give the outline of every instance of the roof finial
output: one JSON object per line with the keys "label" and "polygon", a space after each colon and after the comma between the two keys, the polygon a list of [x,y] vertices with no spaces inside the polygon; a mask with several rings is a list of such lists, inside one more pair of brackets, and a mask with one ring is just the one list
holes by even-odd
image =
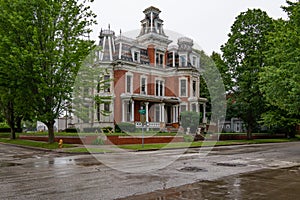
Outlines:
{"label": "roof finial", "polygon": [[110,24],[108,24],[108,28],[110,31]]}

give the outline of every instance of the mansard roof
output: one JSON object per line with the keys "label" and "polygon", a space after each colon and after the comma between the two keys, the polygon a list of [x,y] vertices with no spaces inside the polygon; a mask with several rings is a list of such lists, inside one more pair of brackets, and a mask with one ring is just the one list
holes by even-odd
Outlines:
{"label": "mansard roof", "polygon": [[[144,10],[145,18],[142,22],[142,29],[139,35],[135,38],[127,37],[120,31],[120,35],[116,36],[114,31],[110,30],[101,30],[99,38],[100,38],[99,44],[102,48],[100,55],[100,61],[108,61],[123,60],[129,62],[147,65],[158,62],[163,63],[167,66],[172,67],[200,67],[199,61],[195,65],[195,56],[200,61],[200,55],[193,50],[193,40],[187,37],[182,37],[171,40],[169,38],[163,31],[162,22],[158,16],[161,11],[157,8],[152,6]],[[162,58],[158,57],[162,55]]]}

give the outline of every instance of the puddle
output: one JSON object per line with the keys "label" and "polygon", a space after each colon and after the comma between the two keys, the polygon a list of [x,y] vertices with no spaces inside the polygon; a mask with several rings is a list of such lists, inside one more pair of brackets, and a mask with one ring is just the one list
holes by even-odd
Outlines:
{"label": "puddle", "polygon": [[234,167],[244,167],[248,165],[241,163],[229,163],[223,162],[225,163],[216,163],[217,166]]}
{"label": "puddle", "polygon": [[0,167],[9,167],[18,166],[23,165],[18,163],[4,162],[0,162]]}
{"label": "puddle", "polygon": [[203,168],[198,167],[194,167],[193,166],[189,167],[185,167],[180,169],[179,171],[190,172],[207,172],[207,170]]}
{"label": "puddle", "polygon": [[169,200],[204,199],[221,199],[219,200],[228,199],[272,199],[299,199],[300,193],[299,186],[300,188],[300,166],[296,167],[279,169],[272,169],[253,172],[247,174],[230,176],[214,181],[203,181],[178,187],[169,188],[169,189],[155,191],[147,194],[131,196],[130,197],[122,198],[122,200],[159,200],[157,199]]}
{"label": "puddle", "polygon": [[94,158],[80,158],[78,159],[74,159],[76,165],[78,165],[87,167],[92,166],[102,165],[103,164],[96,159]]}
{"label": "puddle", "polygon": [[13,158],[20,159],[34,158],[34,154],[22,154],[18,155],[14,155]]}

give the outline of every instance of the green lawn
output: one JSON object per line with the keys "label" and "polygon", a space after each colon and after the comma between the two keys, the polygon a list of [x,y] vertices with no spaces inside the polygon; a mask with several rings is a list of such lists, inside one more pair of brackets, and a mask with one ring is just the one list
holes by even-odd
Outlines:
{"label": "green lawn", "polygon": [[[46,142],[33,141],[29,140],[19,140],[21,139],[12,140],[8,138],[0,138],[0,142],[4,143],[20,145],[25,146],[33,147],[37,147],[47,149],[59,149],[58,144],[57,142],[50,144]],[[74,145],[68,144],[63,144],[63,148],[67,148],[74,147]]]}
{"label": "green lawn", "polygon": [[[272,143],[287,142],[296,141],[300,141],[300,135],[296,135],[296,138],[289,139],[285,138],[279,139],[266,139],[244,140],[233,140],[219,141],[191,142],[172,143],[166,144],[145,144],[143,148],[141,144],[135,145],[120,145],[119,148],[134,150],[156,150],[160,149],[164,147],[171,148],[186,148],[190,147],[213,146],[227,145],[242,144],[251,144]],[[27,146],[36,147],[47,149],[58,149],[58,143],[51,144],[44,142],[40,142],[28,140],[18,140],[20,139],[13,140],[9,139],[10,135],[9,133],[0,133],[0,142]],[[98,153],[109,152],[105,150],[100,148],[92,148],[88,149],[84,148],[76,148],[72,149],[68,149],[68,152],[86,153],[84,152]],[[95,133],[79,133],[81,134],[73,133],[69,133],[61,132],[56,134],[56,136],[76,136],[81,135],[79,136],[90,135],[95,135]],[[47,136],[47,132],[39,133],[28,133],[24,135],[30,135]],[[159,133],[155,135],[177,135],[174,133]],[[74,147],[74,145],[64,144],[63,147],[64,148]],[[145,133],[145,136],[156,134],[153,132]],[[141,132],[131,134],[134,135],[141,135]],[[128,135],[123,133],[121,134],[113,134],[116,135]],[[188,137],[187,135],[183,137]]]}
{"label": "green lawn", "polygon": [[134,150],[158,150],[165,147],[166,148],[186,148],[190,147],[217,146],[235,145],[238,144],[254,144],[271,143],[290,142],[294,141],[298,141],[300,140],[299,136],[295,138],[291,139],[284,139],[286,138],[280,139],[266,139],[246,140],[237,140],[217,141],[207,141],[201,142],[203,141],[189,143],[187,142],[178,143],[160,144],[144,144],[143,148],[141,144],[133,145],[119,145],[118,147],[120,148]]}

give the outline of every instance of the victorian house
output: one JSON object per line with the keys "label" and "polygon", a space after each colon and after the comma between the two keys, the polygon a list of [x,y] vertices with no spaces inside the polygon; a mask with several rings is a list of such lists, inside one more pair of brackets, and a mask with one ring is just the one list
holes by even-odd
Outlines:
{"label": "victorian house", "polygon": [[[185,37],[180,37],[175,40],[171,40],[166,34],[163,27],[163,21],[159,16],[161,11],[158,8],[150,7],[144,10],[145,17],[141,22],[141,29],[139,34],[134,38],[125,37],[121,32],[117,37],[114,31],[109,29],[101,31],[99,36],[100,40],[99,45],[101,49],[98,56],[98,67],[107,69],[108,73],[104,78],[112,80],[107,88],[102,91],[97,91],[100,96],[109,95],[113,97],[112,101],[99,106],[94,106],[95,110],[92,114],[90,121],[86,122],[79,120],[75,123],[83,127],[100,127],[109,126],[114,127],[114,125],[123,122],[136,123],[143,121],[147,122],[150,127],[165,128],[178,128],[180,124],[180,112],[187,111],[203,112],[203,121],[206,122],[205,115],[205,109],[206,99],[200,97],[200,56],[194,48],[194,44],[192,39]],[[101,115],[99,110],[103,110],[112,112],[107,116]]]}

